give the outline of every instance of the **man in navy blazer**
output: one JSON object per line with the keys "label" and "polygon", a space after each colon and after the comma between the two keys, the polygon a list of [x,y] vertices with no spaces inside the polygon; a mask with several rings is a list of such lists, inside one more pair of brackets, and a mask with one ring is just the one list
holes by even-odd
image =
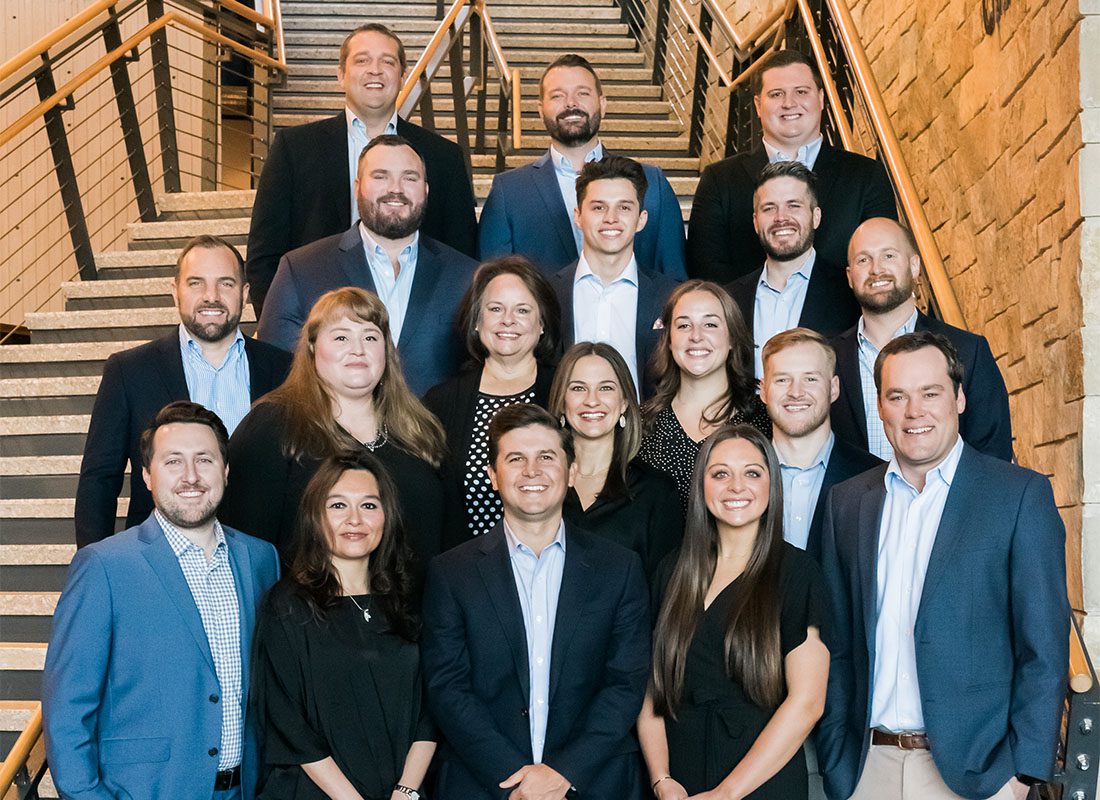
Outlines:
{"label": "man in navy blazer", "polygon": [[626,361],[641,397],[647,396],[653,388],[647,369],[661,332],[654,327],[676,282],[666,276],[640,269],[633,248],[637,233],[646,227],[648,216],[642,205],[648,182],[641,164],[621,156],[608,156],[599,161],[586,163],[577,180],[577,206],[573,217],[584,235],[581,258],[550,277],[562,309],[563,349],[579,341],[606,342],[615,347]]}
{"label": "man in navy blazer", "polygon": [[[598,75],[590,63],[580,55],[565,54],[550,64],[540,80],[539,110],[551,138],[550,150],[533,163],[498,174],[482,210],[479,226],[480,257],[485,260],[514,253],[525,255],[549,275],[578,260],[582,247],[581,232],[573,223],[573,211],[576,206],[575,181],[585,163],[603,158],[607,153],[599,139],[599,126],[607,104]],[[648,185],[644,206],[650,220],[635,242],[635,251],[640,268],[679,280],[686,278],[684,255],[684,227],[679,202],[666,177],[657,166],[644,165]]]}
{"label": "man in navy blazer", "polygon": [[1029,785],[1050,779],[1056,755],[1068,667],[1069,604],[1067,599],[1063,527],[1047,477],[978,452],[959,436],[959,415],[968,403],[962,384],[962,366],[950,341],[926,330],[895,338],[881,350],[875,365],[879,412],[895,453],[890,463],[836,486],[829,497],[822,537],[822,566],[835,607],[827,705],[819,726],[818,747],[827,793],[832,800],[892,800],[904,797],[1024,799]]}
{"label": "man in navy blazer", "polygon": [[473,259],[419,232],[430,188],[425,179],[425,164],[411,144],[399,136],[387,135],[373,138],[360,155],[356,187],[361,219],[353,228],[284,254],[260,318],[259,339],[289,351],[296,347],[302,327],[317,299],[326,292],[345,286],[359,287],[378,295],[388,309],[391,336],[397,345],[405,376],[412,390],[420,395],[452,375],[462,361],[463,347],[455,327],[459,304],[477,265]]}
{"label": "man in navy blazer", "polygon": [[130,469],[130,495],[125,527],[133,527],[147,518],[153,509],[153,500],[141,477],[140,436],[162,407],[173,401],[191,399],[217,412],[231,432],[255,400],[281,385],[289,370],[290,356],[286,352],[243,335],[238,326],[248,294],[241,256],[231,244],[215,236],[200,236],[188,243],[178,258],[172,292],[182,321],[179,330],[159,339],[108,357],[91,415],[75,498],[75,537],[78,548],[114,534],[118,500],[128,462]]}
{"label": "man in navy blazer", "polygon": [[641,800],[643,793],[637,741],[632,729],[640,710],[650,668],[650,629],[645,579],[640,559],[625,548],[562,523],[561,504],[575,473],[571,437],[545,410],[531,404],[518,404],[499,410],[489,427],[490,477],[503,502],[504,516],[497,529],[438,556],[430,566],[424,606],[421,654],[429,704],[443,735],[436,795],[441,800],[501,800],[518,797]]}
{"label": "man in navy blazer", "polygon": [[225,486],[227,433],[218,416],[198,405],[183,400],[165,407],[142,437],[143,475],[154,497],[155,511],[143,524],[77,551],[56,609],[43,678],[43,719],[47,756],[54,782],[62,797],[197,800],[249,800],[254,795],[259,760],[256,737],[248,718],[249,655],[257,606],[278,577],[278,558],[272,545],[220,525],[214,516]]}

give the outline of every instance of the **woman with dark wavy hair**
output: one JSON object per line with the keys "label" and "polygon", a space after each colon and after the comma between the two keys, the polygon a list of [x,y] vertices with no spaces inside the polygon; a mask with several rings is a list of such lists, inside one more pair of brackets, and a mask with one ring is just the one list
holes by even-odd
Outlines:
{"label": "woman with dark wavy hair", "polygon": [[655,586],[664,589],[655,631],[651,685],[637,726],[654,793],[661,800],[748,798],[755,800],[796,800],[808,797],[807,770],[802,745],[823,711],[829,661],[825,625],[828,613],[825,585],[816,561],[783,540],[782,483],[778,461],[770,442],[752,426],[740,425],[721,427],[703,443],[696,461],[683,544],[677,558],[663,563]]}
{"label": "woman with dark wavy hair", "polygon": [[418,791],[435,750],[431,726],[423,707],[411,562],[413,558],[396,504],[396,489],[379,460],[360,450],[331,457],[320,463],[304,492],[289,571],[268,595],[257,621],[252,695],[259,722],[264,768],[259,797],[282,800],[345,797],[366,800],[407,800],[407,791]]}

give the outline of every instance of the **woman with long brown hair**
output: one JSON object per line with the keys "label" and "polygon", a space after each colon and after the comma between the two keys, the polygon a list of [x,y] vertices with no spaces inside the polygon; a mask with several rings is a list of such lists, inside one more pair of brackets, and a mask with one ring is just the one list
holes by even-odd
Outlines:
{"label": "woman with long brown hair", "polygon": [[667,301],[661,319],[664,330],[654,358],[657,385],[654,396],[642,407],[646,425],[640,456],[643,461],[668,473],[676,480],[682,505],[685,509],[696,454],[702,441],[716,429],[726,424],[749,423],[771,438],[771,423],[766,408],[757,395],[753,369],[753,340],[741,314],[729,295],[717,284],[699,280],[690,280],[676,287]]}
{"label": "woman with long brown hair", "polygon": [[368,450],[382,462],[397,486],[397,500],[414,536],[414,549],[422,564],[439,552],[448,504],[445,484],[440,469],[445,455],[444,434],[438,421],[407,387],[390,334],[387,311],[377,296],[358,288],[346,287],[327,292],[318,299],[304,325],[286,382],[256,402],[234,433],[229,446],[230,475],[219,517],[236,528],[274,543],[286,565],[289,560],[289,547],[303,490],[321,460],[338,452]]}
{"label": "woman with long brown hair", "polygon": [[796,800],[807,797],[807,770],[802,745],[823,711],[829,660],[824,628],[828,614],[825,585],[815,560],[783,540],[781,470],[770,442],[751,425],[719,428],[702,444],[695,467],[683,544],[677,559],[665,561],[655,583],[664,589],[654,636],[654,659],[650,688],[637,726],[654,793],[661,800],[749,798],[756,800]]}
{"label": "woman with long brown hair", "polygon": [[257,621],[252,696],[262,743],[263,775],[258,796],[267,800],[310,800],[341,796],[361,800],[403,800],[420,788],[435,749],[430,721],[423,706],[410,549],[395,499],[395,487],[378,459],[361,450],[324,459],[304,490],[289,571],[269,593]]}

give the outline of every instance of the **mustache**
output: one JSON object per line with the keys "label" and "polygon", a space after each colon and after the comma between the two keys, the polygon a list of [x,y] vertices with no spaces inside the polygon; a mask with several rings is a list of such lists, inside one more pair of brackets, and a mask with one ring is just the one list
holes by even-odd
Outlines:
{"label": "mustache", "polygon": [[196,313],[206,310],[215,310],[228,313],[228,309],[227,306],[219,302],[204,302],[195,308]]}
{"label": "mustache", "polygon": [[209,491],[210,487],[205,482],[201,481],[190,482],[180,481],[173,490],[177,492],[190,491]]}
{"label": "mustache", "polygon": [[380,205],[385,203],[394,202],[400,202],[411,206],[411,202],[407,196],[402,193],[396,192],[393,193],[389,193],[378,198],[379,199],[375,202]]}
{"label": "mustache", "polygon": [[583,116],[586,121],[590,119],[590,115],[582,109],[578,108],[571,108],[564,110],[557,115],[555,119],[558,122],[563,121],[566,117],[579,115]]}

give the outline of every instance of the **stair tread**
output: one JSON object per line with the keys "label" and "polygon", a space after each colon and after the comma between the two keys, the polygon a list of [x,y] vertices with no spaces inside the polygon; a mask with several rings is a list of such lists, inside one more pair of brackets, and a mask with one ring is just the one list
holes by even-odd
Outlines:
{"label": "stair tread", "polygon": [[198,235],[206,234],[223,236],[240,235],[248,235],[250,217],[235,217],[231,218],[204,220],[178,220],[130,223],[127,228],[131,240],[143,240],[163,238],[191,238]]}
{"label": "stair tread", "polygon": [[52,565],[68,565],[76,551],[76,544],[0,544],[0,566]]}
{"label": "stair tread", "polygon": [[60,593],[58,592],[12,592],[0,591],[0,615],[27,616],[53,616]]}
{"label": "stair tread", "polygon": [[21,398],[95,395],[102,377],[97,376],[70,376],[6,379],[0,380],[0,398]]}
{"label": "stair tread", "polygon": [[[27,498],[23,499],[6,499],[0,500],[0,519],[71,519],[74,514],[75,500],[71,498]],[[117,517],[121,518],[125,517],[128,510],[129,497],[119,497],[117,507]]]}
{"label": "stair tread", "polygon": [[[155,307],[126,309],[125,320],[120,320],[120,312],[116,309],[86,309],[51,312],[36,312],[26,314],[26,325],[31,331],[47,329],[56,330],[77,330],[85,328],[105,328],[116,329],[120,327],[144,327],[170,325],[179,325],[179,316],[176,307]],[[256,322],[254,311],[249,304],[242,313],[242,323]]]}
{"label": "stair tread", "polygon": [[44,666],[47,644],[43,643],[13,642],[0,642],[0,670],[41,670]]}
{"label": "stair tread", "polygon": [[[90,415],[49,415],[45,416],[0,417],[0,436],[25,435],[42,435],[85,434],[90,424]],[[18,502],[0,499],[0,509],[6,502]],[[0,510],[0,518],[4,514]]]}
{"label": "stair tread", "polygon": [[42,362],[91,361],[104,360],[111,354],[143,344],[144,340],[128,341],[58,343],[34,344],[0,347],[0,364],[20,364]]}
{"label": "stair tread", "polygon": [[0,477],[21,476],[78,475],[82,456],[78,455],[65,455],[63,456],[0,456]]}

